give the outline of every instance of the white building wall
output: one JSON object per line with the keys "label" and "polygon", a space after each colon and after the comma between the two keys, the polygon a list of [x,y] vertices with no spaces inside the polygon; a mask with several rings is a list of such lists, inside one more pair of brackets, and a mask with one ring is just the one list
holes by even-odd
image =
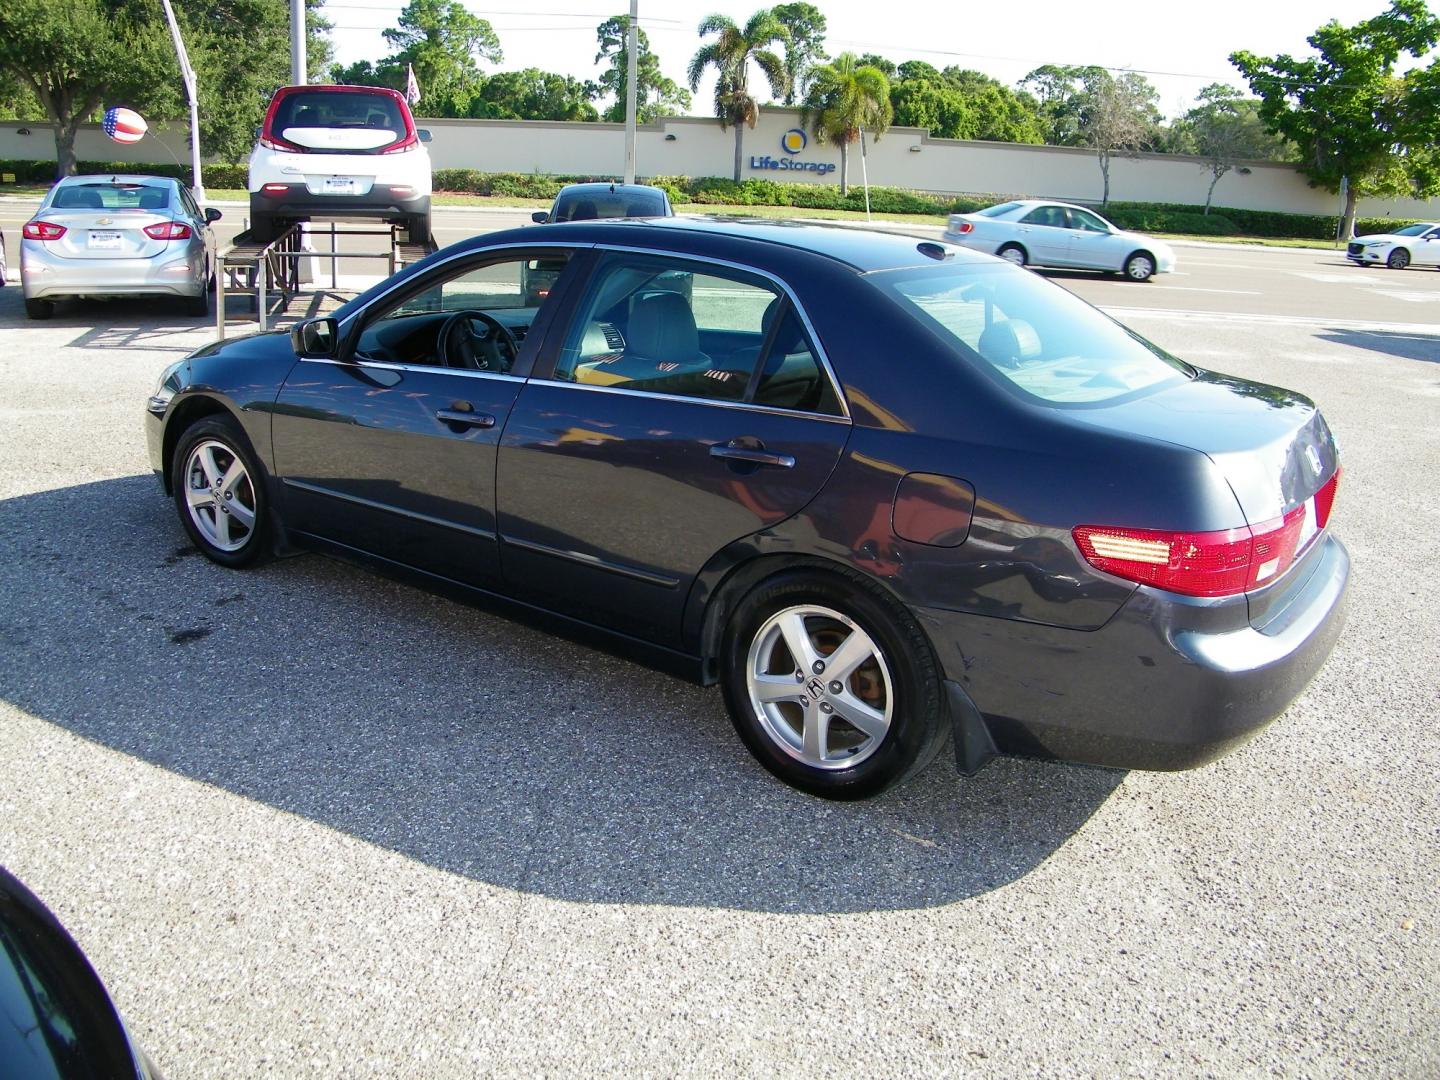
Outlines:
{"label": "white building wall", "polygon": [[[923,129],[893,128],[867,146],[867,165],[871,184],[944,193],[1050,197],[1072,201],[1099,202],[1103,189],[1096,156],[1087,150],[931,138]],[[624,165],[623,125],[608,124],[485,120],[420,119],[433,135],[430,150],[434,167],[561,175],[621,176]],[[707,117],[676,117],[640,127],[637,138],[637,162],[640,176],[732,176],[734,133]],[[811,141],[800,152],[791,154],[781,147],[786,130],[801,127],[798,109],[764,108],[756,128],[743,131],[743,177],[838,185],[840,151]],[[1219,181],[1214,200],[1217,206],[1321,214],[1338,213],[1338,197],[1311,185],[1291,166],[1249,161],[1246,174],[1234,169]],[[1147,154],[1111,161],[1112,200],[1203,204],[1211,176],[1202,158]],[[80,159],[143,162],[169,159],[188,163],[188,151],[182,128],[155,130],[140,143],[128,146],[112,142],[94,125],[83,127],[76,140]],[[46,125],[0,122],[0,159],[54,159],[53,135]],[[1440,219],[1440,201],[1365,199],[1360,204],[1361,215]],[[775,162],[810,162],[835,166],[830,173],[758,166],[767,158]],[[851,147],[850,181],[858,185],[862,173],[858,147]]]}

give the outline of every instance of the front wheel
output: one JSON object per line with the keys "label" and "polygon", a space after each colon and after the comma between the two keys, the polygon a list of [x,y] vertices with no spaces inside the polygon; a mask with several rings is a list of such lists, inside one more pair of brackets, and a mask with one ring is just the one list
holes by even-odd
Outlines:
{"label": "front wheel", "polygon": [[1141,251],[1134,253],[1128,257],[1123,266],[1123,273],[1130,280],[1138,282],[1148,281],[1155,274],[1155,262],[1153,257],[1150,253]]}
{"label": "front wheel", "polygon": [[252,563],[266,552],[268,540],[268,505],[263,472],[237,422],[230,417],[216,415],[199,420],[183,433],[173,462],[172,487],[181,522],[194,545],[212,561],[236,569]]}
{"label": "front wheel", "polygon": [[903,608],[859,575],[791,571],[760,584],[739,603],[729,619],[722,655],[722,682],[727,708],[738,733],[755,758],[778,779],[813,795],[842,801],[870,797],[900,782],[927,765],[938,752],[944,732],[942,694],[937,662],[923,632]]}
{"label": "front wheel", "polygon": [[1390,269],[1397,270],[1402,270],[1407,268],[1411,261],[1409,252],[1402,248],[1397,248],[1392,250],[1387,258],[1387,265]]}

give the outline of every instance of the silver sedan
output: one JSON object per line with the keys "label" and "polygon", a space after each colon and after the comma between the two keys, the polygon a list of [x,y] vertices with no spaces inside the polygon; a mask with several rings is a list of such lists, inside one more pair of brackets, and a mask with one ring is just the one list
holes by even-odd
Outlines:
{"label": "silver sedan", "polygon": [[201,210],[187,189],[174,179],[142,175],[67,176],[52,187],[34,216],[23,226],[20,253],[21,277],[27,315],[38,320],[51,316],[57,300],[73,297],[170,296],[184,299],[187,313],[204,316],[208,311],[216,242],[209,225],[221,216],[216,209]]}
{"label": "silver sedan", "polygon": [[1120,229],[1088,208],[1065,203],[1037,200],[1019,200],[993,206],[970,214],[951,214],[943,239],[956,244],[997,255],[1019,265],[1100,270],[1121,273],[1133,281],[1145,281],[1155,274],[1170,272],[1175,267],[1175,253],[1165,242],[1140,234]]}

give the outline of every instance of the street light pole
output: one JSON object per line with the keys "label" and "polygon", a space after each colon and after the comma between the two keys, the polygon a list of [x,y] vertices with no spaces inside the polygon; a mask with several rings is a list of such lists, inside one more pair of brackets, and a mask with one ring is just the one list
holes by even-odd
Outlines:
{"label": "street light pole", "polygon": [[638,0],[630,0],[630,11],[627,38],[626,126],[625,137],[626,154],[624,183],[631,184],[635,183],[636,170],[637,102]]}
{"label": "street light pole", "polygon": [[307,83],[307,69],[306,0],[290,0],[291,26],[291,66],[292,70],[291,81],[292,85],[303,85]]}
{"label": "street light pole", "polygon": [[176,21],[170,0],[161,0],[166,16],[188,98],[190,122],[190,143],[192,163],[192,190],[195,200],[202,203],[206,200],[202,178],[198,115],[197,80]]}

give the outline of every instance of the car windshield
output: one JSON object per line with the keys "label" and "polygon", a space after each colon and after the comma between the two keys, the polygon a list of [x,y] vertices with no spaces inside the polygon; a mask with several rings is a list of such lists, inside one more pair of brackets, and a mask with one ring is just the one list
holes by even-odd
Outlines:
{"label": "car windshield", "polygon": [[1022,205],[1020,202],[1012,201],[983,209],[975,212],[975,216],[986,217],[998,217],[1016,209]]}
{"label": "car windshield", "polygon": [[1436,226],[1426,223],[1418,223],[1395,230],[1392,235],[1405,236],[1412,236],[1421,235]]}
{"label": "car windshield", "polygon": [[1042,402],[1058,405],[1094,405],[1189,376],[1192,369],[1067,291],[1029,272],[1004,266],[956,266],[875,272],[866,278],[896,299],[956,345],[959,356],[997,377],[1004,385]]}
{"label": "car windshield", "polygon": [[110,211],[131,210],[162,210],[168,208],[170,201],[170,192],[167,186],[134,182],[109,181],[64,185],[55,188],[50,206],[55,209],[93,209]]}
{"label": "car windshield", "polygon": [[606,189],[586,191],[560,195],[552,217],[557,222],[610,218],[665,216],[665,198],[660,191],[619,190],[612,192]]}

